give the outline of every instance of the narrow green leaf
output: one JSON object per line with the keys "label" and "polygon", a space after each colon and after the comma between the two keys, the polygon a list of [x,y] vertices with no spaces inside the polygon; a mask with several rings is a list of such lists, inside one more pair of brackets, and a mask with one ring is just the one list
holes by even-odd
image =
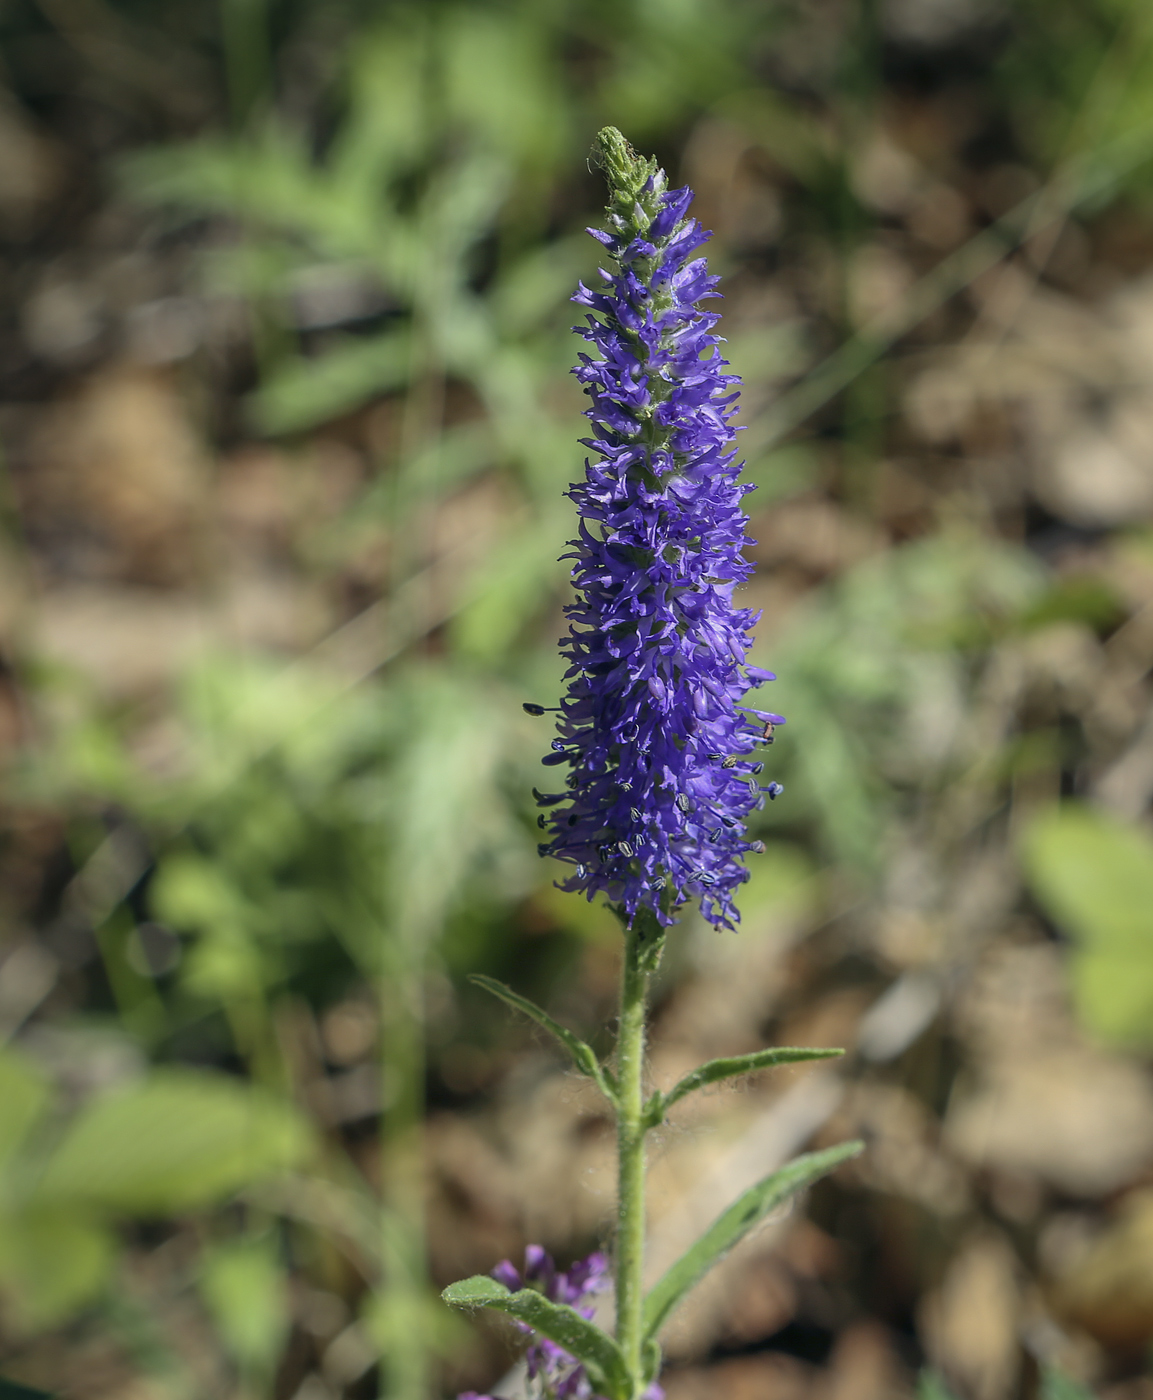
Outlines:
{"label": "narrow green leaf", "polygon": [[595,1053],[588,1044],[563,1027],[534,1003],[514,992],[503,983],[482,974],[471,974],[468,980],[527,1015],[555,1037],[568,1051],[577,1070],[594,1080],[605,1095],[612,1103],[616,1101],[615,1085],[611,1072],[602,1067]]}
{"label": "narrow green leaf", "polygon": [[652,1107],[654,1112],[659,1108],[661,1116],[675,1103],[697,1089],[736,1076],[779,1065],[837,1057],[845,1052],[839,1048],[773,1047],[739,1056],[714,1059],[699,1067],[681,1080],[665,1095],[653,1096]]}
{"label": "narrow green leaf", "polygon": [[624,1395],[630,1392],[629,1377],[624,1359],[615,1341],[605,1332],[567,1305],[552,1303],[534,1290],[522,1290],[510,1296],[502,1308],[582,1361],[613,1395]]}
{"label": "narrow green leaf", "polygon": [[512,1295],[507,1287],[487,1275],[478,1275],[452,1284],[444,1289],[441,1296],[448,1305],[460,1308],[471,1308],[483,1306],[497,1306]]}
{"label": "narrow green leaf", "polygon": [[655,1337],[671,1312],[688,1291],[732,1248],[756,1225],[792,1195],[863,1150],[865,1143],[854,1141],[797,1158],[752,1187],[718,1217],[705,1233],[666,1273],[645,1298],[645,1329],[647,1337]]}
{"label": "narrow green leaf", "polygon": [[526,1289],[513,1293],[496,1281],[486,1276],[475,1276],[447,1287],[442,1294],[444,1301],[457,1308],[490,1307],[513,1316],[579,1359],[589,1370],[595,1386],[612,1397],[622,1397],[629,1393],[630,1387],[626,1365],[617,1344],[609,1335],[568,1306],[551,1302],[536,1290]]}

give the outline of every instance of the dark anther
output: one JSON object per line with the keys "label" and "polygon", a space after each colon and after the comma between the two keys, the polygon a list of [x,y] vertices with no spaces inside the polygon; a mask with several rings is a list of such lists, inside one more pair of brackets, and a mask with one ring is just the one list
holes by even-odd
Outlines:
{"label": "dark anther", "polygon": [[567,820],[567,825],[571,827],[576,825],[579,819],[578,814],[571,814]]}
{"label": "dark anther", "polygon": [[634,850],[630,843],[626,841],[622,841],[618,843],[618,849],[621,854],[627,857],[632,857],[634,854]]}
{"label": "dark anther", "polygon": [[767,794],[770,800],[775,800],[775,798],[783,793],[784,789],[782,784],[774,781],[769,783],[764,790]]}
{"label": "dark anther", "polygon": [[551,741],[550,747],[555,751],[560,751],[566,749],[567,745],[566,741],[561,739],[555,739]]}
{"label": "dark anther", "polygon": [[764,841],[758,840],[751,843],[748,848],[750,852],[759,854],[764,853],[766,848]]}
{"label": "dark anther", "polygon": [[635,806],[630,808],[630,818],[633,822],[638,824],[642,822],[642,812]]}
{"label": "dark anther", "polygon": [[707,754],[707,758],[711,761],[716,761],[720,760],[725,756],[718,752],[717,752]]}
{"label": "dark anther", "polygon": [[725,758],[721,766],[726,769],[731,769],[735,767],[738,761],[738,757],[735,755],[730,755]]}
{"label": "dark anther", "polygon": [[739,824],[736,819],[729,817],[722,816],[721,820],[724,826],[730,829],[735,828]]}
{"label": "dark anther", "polygon": [[543,843],[537,845],[538,856],[543,857],[550,853],[551,845],[550,843]]}
{"label": "dark anther", "polygon": [[677,795],[675,802],[677,807],[684,813],[688,814],[691,810],[691,804],[687,796],[683,793]]}
{"label": "dark anther", "polygon": [[542,812],[537,819],[538,828],[545,829],[547,825],[547,821],[545,816]]}
{"label": "dark anther", "polygon": [[751,772],[754,774],[759,774],[763,771],[764,763],[759,762],[752,766]]}
{"label": "dark anther", "polygon": [[718,827],[709,832],[706,839],[711,843],[717,842],[723,834],[723,828]]}
{"label": "dark anther", "polygon": [[523,710],[528,714],[536,717],[543,716],[546,712],[544,707],[538,704],[525,701],[522,705]]}

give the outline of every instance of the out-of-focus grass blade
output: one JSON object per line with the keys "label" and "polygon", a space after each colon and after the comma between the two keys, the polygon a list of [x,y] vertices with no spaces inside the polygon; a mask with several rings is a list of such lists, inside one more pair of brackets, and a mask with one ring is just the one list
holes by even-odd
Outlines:
{"label": "out-of-focus grass blade", "polygon": [[357,407],[378,394],[400,387],[407,379],[410,365],[410,338],[407,330],[395,330],[368,340],[352,340],[316,358],[296,358],[282,365],[247,401],[248,414],[254,426],[264,433],[281,434],[306,430]]}
{"label": "out-of-focus grass blade", "polygon": [[909,290],[894,307],[876,316],[777,400],[750,428],[741,450],[751,454],[769,449],[845,388],[901,338],[951,298],[1005,258],[1016,247],[1081,206],[1092,206],[1142,163],[1153,158],[1153,128],[1146,124],[1093,151],[1070,159],[1047,184],[944,259]]}

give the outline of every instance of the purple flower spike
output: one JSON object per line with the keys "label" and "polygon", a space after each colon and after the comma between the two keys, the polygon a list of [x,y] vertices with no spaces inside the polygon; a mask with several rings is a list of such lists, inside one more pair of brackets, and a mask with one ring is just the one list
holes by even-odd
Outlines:
{"label": "purple flower spike", "polygon": [[579,538],[571,542],[572,576],[580,599],[567,609],[571,630],[561,644],[569,683],[547,765],[570,764],[566,793],[541,797],[551,838],[538,849],[576,867],[560,888],[593,897],[600,891],[619,904],[630,926],[641,909],[667,927],[684,901],[696,897],[706,920],[728,928],[739,918],[732,896],[748,876],[742,857],[761,846],[745,839],[745,818],[765,800],[755,780],[755,752],[783,717],[737,706],[747,691],[773,679],[771,671],[745,665],[757,613],[734,605],[733,593],[753,569],[742,557],[745,517],[733,444],[734,384],[712,329],[720,317],[697,306],[718,293],[697,250],[709,235],[686,212],[693,193],[669,189],[656,162],[640,160],[611,127],[597,141],[614,192],[606,232],[591,230],[617,266],[601,291],[581,286],[573,300],[591,310],[579,332],[598,354],[581,354],[574,372],[591,400],[586,479],[568,492],[580,511]]}

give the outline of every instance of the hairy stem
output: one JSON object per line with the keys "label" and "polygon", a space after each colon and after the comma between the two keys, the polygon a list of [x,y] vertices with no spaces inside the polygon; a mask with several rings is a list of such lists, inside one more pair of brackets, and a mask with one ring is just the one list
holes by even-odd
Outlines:
{"label": "hairy stem", "polygon": [[642,1392],[643,1280],[643,1255],[645,1232],[645,1178],[643,1078],[647,974],[642,965],[643,941],[635,928],[626,932],[622,977],[619,1035],[617,1046],[617,1072],[619,1080],[618,1137],[618,1224],[616,1246],[616,1287],[617,1339],[633,1381],[633,1398]]}

